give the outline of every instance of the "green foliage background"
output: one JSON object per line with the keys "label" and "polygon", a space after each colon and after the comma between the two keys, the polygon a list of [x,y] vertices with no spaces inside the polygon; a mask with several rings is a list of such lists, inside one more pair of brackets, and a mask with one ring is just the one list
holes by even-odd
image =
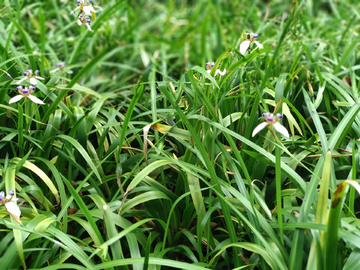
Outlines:
{"label": "green foliage background", "polygon": [[[245,1],[239,0],[95,1],[102,9],[92,16],[92,32],[77,24],[76,13],[69,14],[77,5],[76,1],[4,1],[0,8],[0,190],[15,190],[21,212],[21,226],[10,216],[3,205],[0,209],[0,264],[3,269],[329,269],[359,269],[360,231],[358,194],[352,189],[334,190],[346,179],[359,180],[360,110],[359,93],[359,2],[355,1]],[[45,81],[38,81],[35,94],[47,104],[40,106],[25,100],[9,105],[9,99],[16,94],[16,83],[27,69],[38,70]],[[282,123],[290,132],[291,138],[274,137],[268,128],[251,138],[252,130],[263,121],[261,113],[275,111],[284,113]],[[264,49],[254,47],[244,57],[238,51],[243,32],[257,32]],[[205,69],[206,61],[216,62],[210,76]],[[68,64],[64,70],[50,73],[61,61]],[[213,77],[219,64],[221,70],[226,69],[227,75]]]}

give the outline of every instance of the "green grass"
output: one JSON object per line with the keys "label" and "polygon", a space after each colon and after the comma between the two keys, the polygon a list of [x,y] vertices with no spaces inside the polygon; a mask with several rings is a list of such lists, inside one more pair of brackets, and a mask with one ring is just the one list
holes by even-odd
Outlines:
{"label": "green grass", "polygon": [[[300,270],[305,269],[359,269],[359,194],[343,182],[348,179],[360,181],[360,117],[359,14],[360,4],[355,1],[252,1],[187,0],[153,1],[93,1],[102,8],[90,17],[92,32],[77,23],[76,1],[5,1],[0,10],[0,189],[7,194],[13,189],[21,212],[21,225],[9,214],[4,205],[0,205],[0,265],[6,269],[260,269]],[[47,105],[39,105],[24,99],[9,105],[9,100],[17,94],[16,83],[27,69],[37,70],[45,80],[38,80],[34,94]],[[281,112],[284,116],[281,122],[292,136],[287,139],[269,125],[252,138],[253,129],[265,120],[261,117],[264,112]],[[238,51],[245,32],[256,32],[263,49],[252,48],[244,56]],[[65,69],[50,73],[61,62],[67,62]],[[210,74],[206,72],[205,62],[215,62]],[[218,67],[227,74],[214,76]]]}

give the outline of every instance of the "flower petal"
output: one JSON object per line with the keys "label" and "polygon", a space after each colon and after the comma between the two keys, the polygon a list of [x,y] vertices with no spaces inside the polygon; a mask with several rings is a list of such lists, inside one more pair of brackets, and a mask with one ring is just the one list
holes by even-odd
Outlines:
{"label": "flower petal", "polygon": [[87,28],[88,26],[89,31],[93,32],[93,31],[90,26],[90,25],[86,23]]}
{"label": "flower petal", "polygon": [[83,10],[86,15],[91,15],[91,12],[95,12],[94,13],[96,12],[94,8],[90,5],[89,6],[85,6],[84,5]]}
{"label": "flower petal", "polygon": [[226,74],[226,70],[225,68],[223,72],[220,71],[222,70],[217,69],[215,75],[213,76],[216,76],[218,74],[222,75],[222,76]]}
{"label": "flower petal", "polygon": [[39,76],[37,76],[34,78],[41,80],[45,80],[45,79]]}
{"label": "flower petal", "polygon": [[286,128],[278,122],[277,122],[273,124],[273,126],[276,130],[276,131],[289,138],[290,137],[288,132]]}
{"label": "flower petal", "polygon": [[37,82],[35,78],[30,78],[30,84],[35,85],[37,84]]}
{"label": "flower petal", "polygon": [[24,76],[26,77],[24,77],[15,83],[17,84],[21,84],[24,80],[28,78],[29,77]]}
{"label": "flower petal", "polygon": [[250,41],[248,40],[243,41],[240,45],[240,52],[243,56],[244,55],[249,47],[250,43]]}
{"label": "flower petal", "polygon": [[14,97],[9,100],[9,104],[17,102],[23,98],[23,96],[22,95],[18,95]]}
{"label": "flower petal", "polygon": [[27,97],[35,103],[43,105],[45,104],[43,101],[32,95],[30,95]]}
{"label": "flower petal", "polygon": [[76,10],[80,8],[79,6],[77,7],[72,11],[71,12],[70,14],[74,13]]}
{"label": "flower petal", "polygon": [[57,68],[51,71],[49,72],[52,73],[53,73],[59,70],[59,68]]}
{"label": "flower petal", "polygon": [[5,204],[6,209],[19,224],[21,224],[20,217],[21,211],[19,207],[18,207],[16,203],[12,202],[9,202]]}
{"label": "flower petal", "polygon": [[257,41],[254,41],[254,42],[259,48],[260,49],[264,48],[263,47],[263,45]]}
{"label": "flower petal", "polygon": [[253,137],[259,132],[267,126],[269,124],[266,122],[264,122],[260,124],[253,130],[252,134],[252,138]]}
{"label": "flower petal", "polygon": [[205,71],[210,74],[211,73],[211,69],[207,70]]}

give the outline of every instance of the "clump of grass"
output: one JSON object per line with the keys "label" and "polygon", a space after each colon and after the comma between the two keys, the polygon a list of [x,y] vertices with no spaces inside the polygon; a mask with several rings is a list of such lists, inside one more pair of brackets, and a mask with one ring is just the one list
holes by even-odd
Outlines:
{"label": "clump of grass", "polygon": [[359,69],[357,65],[358,2],[309,1],[292,3],[255,1],[252,5],[245,1],[231,1],[226,5],[221,1],[167,1],[139,1],[137,5],[122,1],[53,1],[6,2],[0,13],[0,190],[5,190],[0,209],[1,230],[0,263],[7,269],[293,269],[357,269],[360,238],[357,230],[359,205],[355,189],[346,192],[348,183],[356,187],[359,176]]}

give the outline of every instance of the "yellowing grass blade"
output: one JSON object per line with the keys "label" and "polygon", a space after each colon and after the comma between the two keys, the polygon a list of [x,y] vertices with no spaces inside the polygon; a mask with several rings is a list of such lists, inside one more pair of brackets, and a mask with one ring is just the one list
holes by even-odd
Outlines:
{"label": "yellowing grass blade", "polygon": [[[48,187],[55,197],[58,204],[60,201],[59,194],[57,189],[49,177],[39,168],[34,164],[28,161],[24,161],[26,162],[22,166],[32,171],[40,177]],[[12,162],[16,164],[21,161],[21,159],[16,157],[12,159]]]}

